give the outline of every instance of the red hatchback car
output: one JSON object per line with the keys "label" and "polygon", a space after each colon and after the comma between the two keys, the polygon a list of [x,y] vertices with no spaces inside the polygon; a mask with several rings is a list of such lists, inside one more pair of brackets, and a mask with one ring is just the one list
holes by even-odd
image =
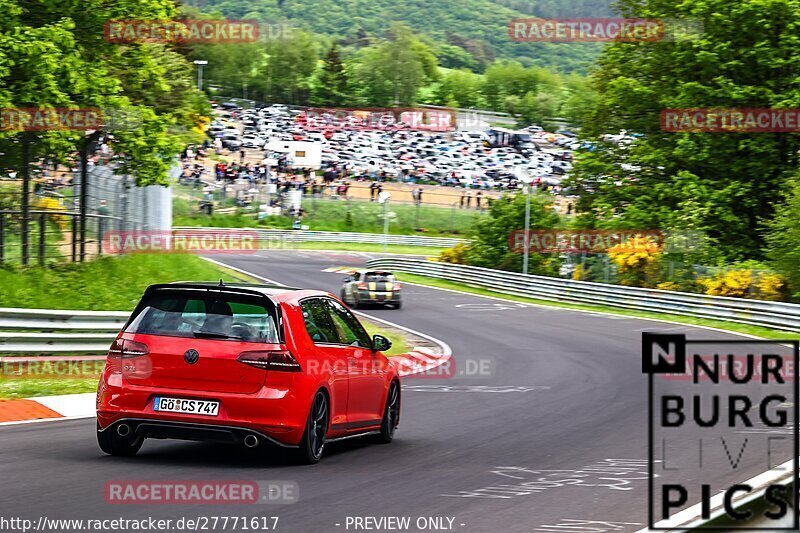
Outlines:
{"label": "red hatchback car", "polygon": [[381,352],[392,347],[388,339],[377,334],[371,338],[355,316],[339,300],[325,292],[264,285],[187,283],[151,285],[111,347],[97,391],[97,435],[101,450],[112,455],[135,455],[146,438],[169,438],[236,443],[252,448],[269,443],[296,449],[298,457],[305,463],[318,462],[327,442],[370,434],[380,442],[391,443],[400,415],[400,381],[394,367]]}

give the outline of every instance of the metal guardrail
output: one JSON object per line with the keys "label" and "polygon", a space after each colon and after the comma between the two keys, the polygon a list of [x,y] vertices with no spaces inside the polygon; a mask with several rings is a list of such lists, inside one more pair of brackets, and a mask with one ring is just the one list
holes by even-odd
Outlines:
{"label": "metal guardrail", "polygon": [[118,331],[129,317],[129,313],[113,311],[74,311],[39,309],[0,308],[0,329],[67,330],[108,331]]}
{"label": "metal guardrail", "polygon": [[[270,229],[251,228],[258,236],[260,242],[265,243],[268,247],[306,242],[332,242],[357,243],[407,245],[433,247],[451,247],[457,244],[467,242],[463,239],[444,237],[427,237],[412,235],[389,235],[366,233]],[[182,232],[189,232],[196,234],[206,231],[212,231],[216,233],[223,231],[241,232],[252,230],[248,228],[225,228],[203,227],[189,227],[184,226],[172,228],[176,236]]]}
{"label": "metal guardrail", "polygon": [[498,292],[539,299],[582,304],[589,304],[622,309],[628,309],[725,321],[790,331],[800,331],[800,305],[795,304],[703,295],[578,281],[508,272],[477,267],[436,262],[418,259],[394,258],[368,260],[369,267],[399,271],[444,279]]}
{"label": "metal guardrail", "polygon": [[22,354],[27,353],[105,353],[121,328],[129,317],[129,313],[113,311],[78,311],[33,309],[0,308],[0,329],[13,331],[0,331],[0,353]]}

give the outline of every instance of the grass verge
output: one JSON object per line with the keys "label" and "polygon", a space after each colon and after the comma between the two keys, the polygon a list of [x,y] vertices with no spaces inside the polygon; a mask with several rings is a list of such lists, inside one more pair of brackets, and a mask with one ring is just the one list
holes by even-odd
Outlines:
{"label": "grass verge", "polygon": [[629,310],[607,306],[576,304],[531,298],[508,294],[441,279],[399,272],[395,272],[396,277],[401,281],[437,288],[456,290],[477,295],[494,297],[517,302],[552,307],[585,311],[609,313],[617,315],[648,319],[665,320],[695,326],[710,327],[770,339],[786,340],[792,336],[791,332],[718,320],[696,318],[678,315]]}
{"label": "grass verge", "polygon": [[196,256],[177,254],[137,254],[118,257],[104,257],[85,263],[54,265],[48,268],[37,267],[0,269],[0,307],[88,310],[130,310],[136,305],[146,287],[155,283],[166,283],[183,280],[200,281],[216,281],[220,279],[230,282],[244,281],[246,277],[231,270],[218,267]]}
{"label": "grass verge", "polygon": [[30,397],[87,393],[96,393],[99,375],[93,377],[67,378],[62,377],[44,378],[26,378],[0,379],[0,399],[26,398]]}

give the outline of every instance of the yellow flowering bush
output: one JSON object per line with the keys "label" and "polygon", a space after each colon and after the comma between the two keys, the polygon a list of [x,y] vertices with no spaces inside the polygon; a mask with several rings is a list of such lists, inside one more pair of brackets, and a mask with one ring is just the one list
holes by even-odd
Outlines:
{"label": "yellow flowering bush", "polygon": [[443,249],[438,258],[439,263],[440,262],[458,264],[466,264],[466,258],[467,246],[461,242],[452,247],[444,250]]}
{"label": "yellow flowering bush", "polygon": [[657,284],[655,288],[660,290],[675,291],[681,291],[682,289],[681,285],[678,283],[670,281],[665,282],[661,282]]}
{"label": "yellow flowering bush", "polygon": [[744,268],[725,271],[709,278],[698,278],[698,283],[704,290],[705,294],[719,296],[746,298],[753,298],[776,301],[783,299],[786,283],[780,275],[772,273],[760,275],[754,275],[753,270]]}
{"label": "yellow flowering bush", "polygon": [[609,248],[608,253],[609,258],[616,266],[622,285],[645,286],[653,279],[662,257],[662,247],[649,236],[637,236]]}
{"label": "yellow flowering bush", "polygon": [[773,301],[778,301],[785,298],[788,287],[787,280],[778,274],[771,274],[763,275],[759,277],[756,283],[756,287],[758,291],[760,300],[761,299]]}

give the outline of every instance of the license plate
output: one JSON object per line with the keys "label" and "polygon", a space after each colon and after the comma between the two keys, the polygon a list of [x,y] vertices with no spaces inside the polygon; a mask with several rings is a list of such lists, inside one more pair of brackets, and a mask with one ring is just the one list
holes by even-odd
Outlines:
{"label": "license plate", "polygon": [[171,412],[206,415],[209,416],[217,416],[219,411],[219,402],[215,401],[196,400],[162,397],[155,397],[153,403],[153,411]]}

